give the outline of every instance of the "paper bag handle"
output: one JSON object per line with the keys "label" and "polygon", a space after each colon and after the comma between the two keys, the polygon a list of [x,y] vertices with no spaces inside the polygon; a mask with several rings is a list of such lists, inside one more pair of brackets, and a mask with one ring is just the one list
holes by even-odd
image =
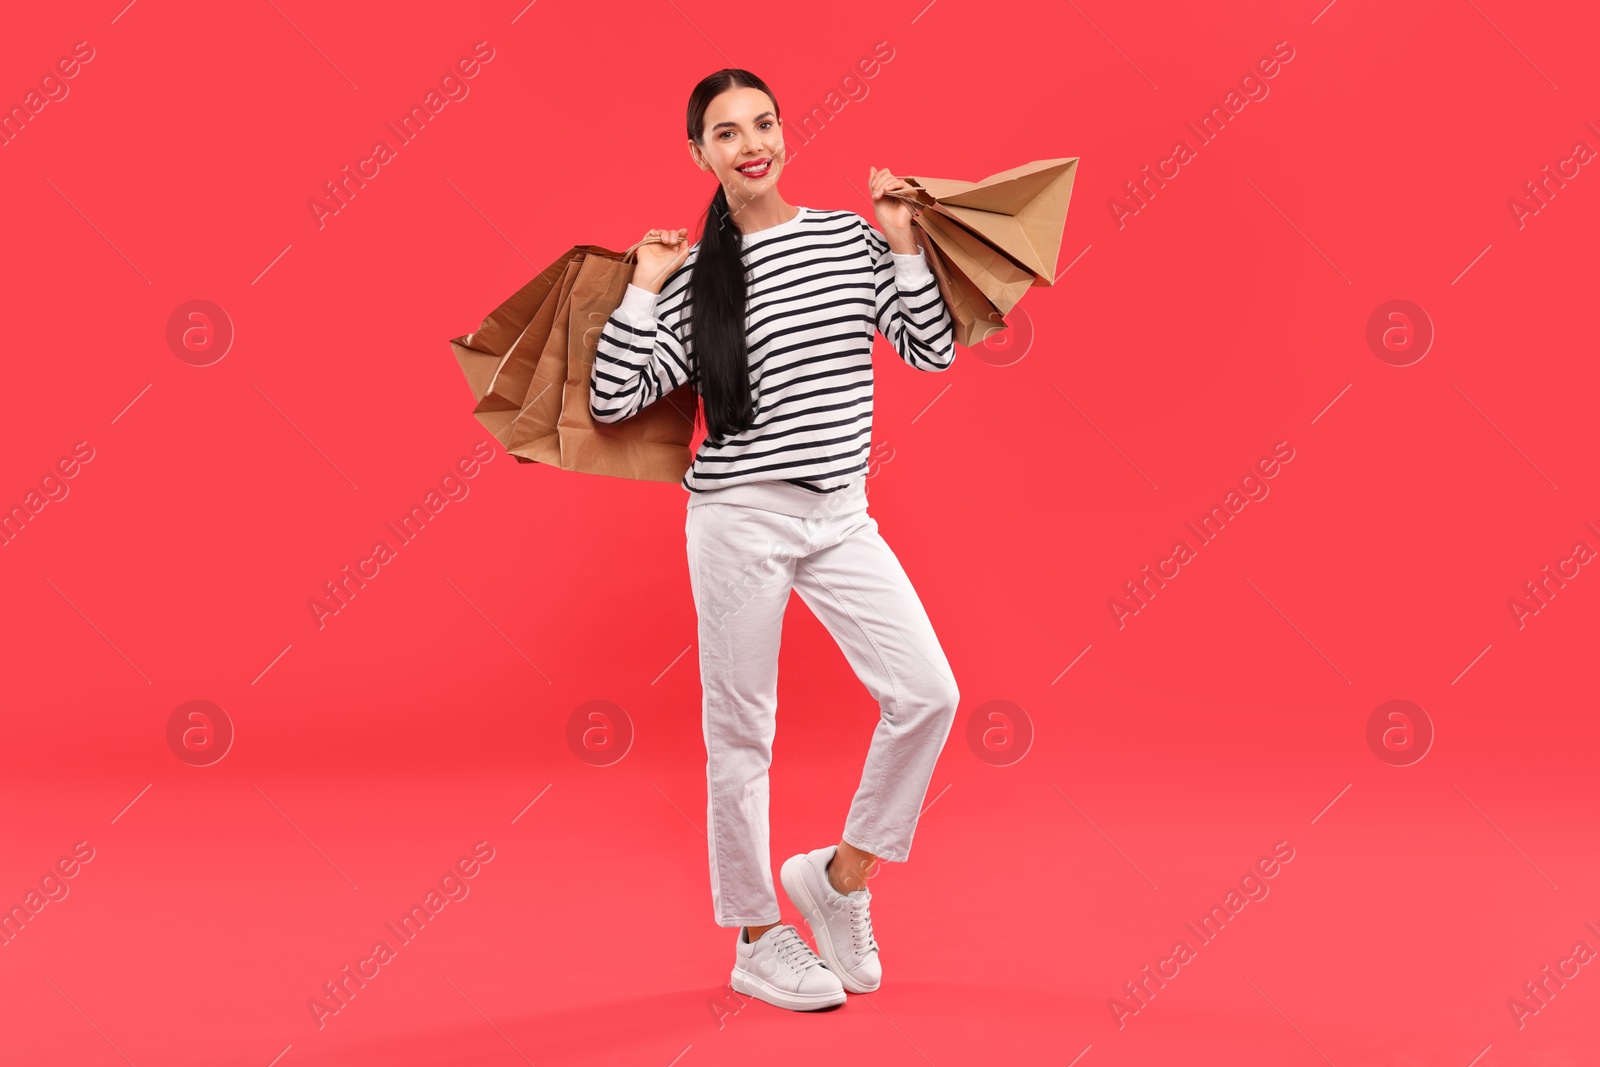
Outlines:
{"label": "paper bag handle", "polygon": [[911,208],[914,218],[918,217],[927,207],[918,199],[919,189],[897,189],[886,191],[885,195],[892,196],[905,202]]}
{"label": "paper bag handle", "polygon": [[647,236],[630,246],[622,253],[622,257],[625,262],[632,262],[636,261],[636,253],[638,248],[647,243],[662,243],[662,238],[658,236],[654,237]]}

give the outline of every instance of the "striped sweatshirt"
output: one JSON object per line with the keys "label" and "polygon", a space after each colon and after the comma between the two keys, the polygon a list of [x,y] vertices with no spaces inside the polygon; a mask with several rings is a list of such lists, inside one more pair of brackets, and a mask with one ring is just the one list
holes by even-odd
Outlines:
{"label": "striped sweatshirt", "polygon": [[[912,368],[934,372],[950,368],[954,357],[954,324],[924,254],[893,254],[885,237],[854,211],[800,209],[790,221],[739,237],[749,274],[746,331],[755,419],[750,429],[727,439],[704,439],[681,483],[691,494],[689,504],[738,496],[718,492],[738,486],[777,490],[792,497],[862,492],[871,445],[873,378],[871,355],[876,330]],[[686,382],[700,390],[692,343],[689,280],[700,246],[698,241],[656,295],[632,284],[600,334],[591,380],[591,415],[602,424],[623,420]]]}

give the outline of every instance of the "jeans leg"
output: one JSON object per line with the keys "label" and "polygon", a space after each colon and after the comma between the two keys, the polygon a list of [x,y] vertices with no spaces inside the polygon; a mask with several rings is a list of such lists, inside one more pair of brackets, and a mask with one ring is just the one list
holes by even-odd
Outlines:
{"label": "jeans leg", "polygon": [[793,520],[760,509],[715,503],[690,506],[686,529],[690,579],[698,616],[698,643],[703,696],[702,728],[707,754],[707,837],[715,922],[722,926],[761,925],[779,922],[780,912],[771,871],[768,774],[775,731],[778,666],[782,621],[793,583],[795,546]]}
{"label": "jeans leg", "polygon": [[853,799],[843,833],[845,842],[889,861],[907,860],[913,835],[937,760],[953,724],[959,698],[959,689],[923,605],[895,554],[879,533],[875,519],[861,512],[835,520],[837,542],[796,560],[793,586],[837,641],[855,672],[881,708],[860,784]]}

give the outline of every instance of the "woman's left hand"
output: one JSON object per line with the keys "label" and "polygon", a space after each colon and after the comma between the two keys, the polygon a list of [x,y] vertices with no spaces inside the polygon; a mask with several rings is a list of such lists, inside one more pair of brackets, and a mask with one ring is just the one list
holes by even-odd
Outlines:
{"label": "woman's left hand", "polygon": [[874,209],[880,229],[889,241],[894,251],[915,254],[919,249],[910,224],[914,213],[906,200],[887,194],[894,190],[909,190],[913,188],[904,180],[895,176],[887,169],[880,169],[869,166],[869,187]]}

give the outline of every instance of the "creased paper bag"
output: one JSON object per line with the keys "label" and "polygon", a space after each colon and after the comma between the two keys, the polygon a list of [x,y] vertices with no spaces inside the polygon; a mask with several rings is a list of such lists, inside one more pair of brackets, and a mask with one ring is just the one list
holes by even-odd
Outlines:
{"label": "creased paper bag", "polygon": [[1079,156],[1036,161],[989,176],[978,182],[926,177],[905,177],[912,190],[891,193],[911,204],[919,246],[923,248],[954,320],[957,343],[968,347],[1006,326],[1003,316],[1015,306],[1029,287],[1053,284]]}
{"label": "creased paper bag", "polygon": [[692,460],[690,449],[698,398],[691,385],[682,385],[627,419],[609,425],[595,422],[589,412],[590,378],[600,331],[621,302],[634,269],[636,244],[621,254],[595,245],[575,246],[487,315],[479,329],[449,342],[476,400],[474,414],[518,462],[542,462],[565,470],[652,481],[681,481]]}

